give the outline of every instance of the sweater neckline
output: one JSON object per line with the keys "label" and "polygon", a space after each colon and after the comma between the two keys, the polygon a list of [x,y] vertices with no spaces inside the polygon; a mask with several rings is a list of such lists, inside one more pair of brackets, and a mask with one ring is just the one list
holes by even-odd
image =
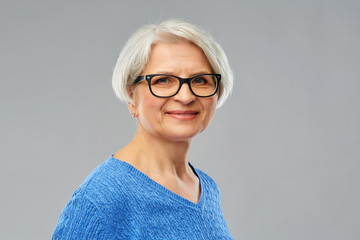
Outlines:
{"label": "sweater neckline", "polygon": [[111,160],[112,160],[120,164],[124,167],[130,172],[140,178],[141,180],[150,185],[155,189],[161,192],[166,194],[173,199],[189,207],[196,209],[202,208],[204,200],[204,187],[203,180],[198,173],[197,170],[193,167],[191,163],[189,161],[189,165],[194,172],[198,178],[200,183],[200,196],[197,204],[173,192],[167,188],[155,181],[145,174],[130,164],[119,159],[113,157],[114,153],[110,156]]}

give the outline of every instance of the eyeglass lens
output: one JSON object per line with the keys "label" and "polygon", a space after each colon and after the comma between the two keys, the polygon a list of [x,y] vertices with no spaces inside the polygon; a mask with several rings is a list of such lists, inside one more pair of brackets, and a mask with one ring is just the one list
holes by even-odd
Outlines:
{"label": "eyeglass lens", "polygon": [[[179,90],[180,84],[180,80],[173,76],[169,76],[157,75],[153,76],[150,82],[150,86],[153,93],[158,96],[165,97],[171,96],[175,94]],[[217,88],[218,81],[216,77],[212,75],[200,75],[190,80],[190,87],[194,94],[205,97],[214,94]]]}

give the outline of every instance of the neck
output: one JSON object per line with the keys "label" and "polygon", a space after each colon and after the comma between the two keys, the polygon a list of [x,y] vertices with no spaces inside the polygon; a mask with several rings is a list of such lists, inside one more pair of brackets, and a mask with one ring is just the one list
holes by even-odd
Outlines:
{"label": "neck", "polygon": [[129,163],[141,171],[150,176],[171,175],[175,175],[179,177],[189,174],[190,169],[188,163],[187,157],[191,142],[191,139],[187,139],[182,141],[173,141],[152,135],[147,132],[139,126],[137,133],[131,142],[124,148],[114,155],[121,160]]}

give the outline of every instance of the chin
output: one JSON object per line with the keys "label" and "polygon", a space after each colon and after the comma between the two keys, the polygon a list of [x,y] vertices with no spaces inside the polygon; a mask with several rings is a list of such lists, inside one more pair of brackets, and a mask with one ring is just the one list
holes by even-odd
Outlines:
{"label": "chin", "polygon": [[195,135],[191,136],[171,136],[167,138],[169,141],[176,142],[186,142],[191,141],[194,136],[197,136]]}
{"label": "chin", "polygon": [[204,130],[195,130],[193,127],[189,132],[189,129],[177,129],[176,131],[172,131],[172,132],[168,134],[168,139],[172,140],[173,141],[185,141],[190,140],[197,135],[203,131]]}

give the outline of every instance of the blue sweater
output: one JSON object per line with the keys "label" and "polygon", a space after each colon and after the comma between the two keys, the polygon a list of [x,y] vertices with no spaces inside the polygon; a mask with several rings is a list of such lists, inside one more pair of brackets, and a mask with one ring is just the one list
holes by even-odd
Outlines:
{"label": "blue sweater", "polygon": [[217,185],[210,177],[201,171],[192,167],[200,180],[201,188],[201,194],[198,205],[172,192],[156,182],[129,164],[114,158],[111,156],[94,170],[74,193],[71,199],[62,212],[57,223],[52,239],[153,239],[232,239],[220,208],[220,198]]}

